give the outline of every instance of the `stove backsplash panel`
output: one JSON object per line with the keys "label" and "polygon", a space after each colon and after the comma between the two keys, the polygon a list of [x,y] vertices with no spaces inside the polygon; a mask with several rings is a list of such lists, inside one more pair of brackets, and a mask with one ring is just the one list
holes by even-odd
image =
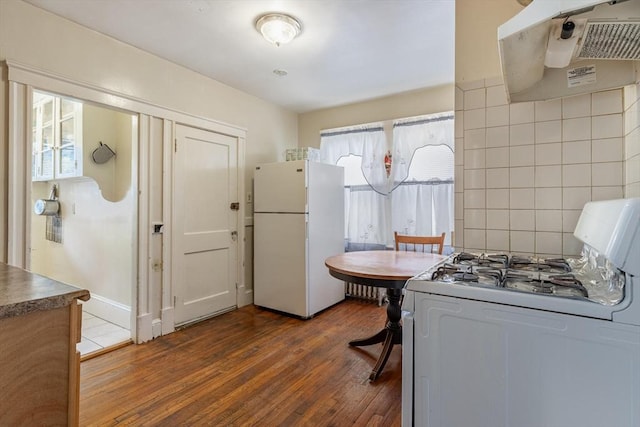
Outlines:
{"label": "stove backsplash panel", "polygon": [[496,78],[461,84],[456,86],[456,169],[455,188],[456,250],[479,251],[499,251],[540,256],[579,256],[583,245],[572,234],[583,206],[588,201],[640,196],[640,89],[638,85],[602,92],[546,101],[508,104],[501,78]]}

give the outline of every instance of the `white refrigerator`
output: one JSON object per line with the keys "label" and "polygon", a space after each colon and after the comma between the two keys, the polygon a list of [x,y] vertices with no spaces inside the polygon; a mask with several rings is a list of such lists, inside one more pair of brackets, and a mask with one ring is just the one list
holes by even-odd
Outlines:
{"label": "white refrigerator", "polygon": [[344,283],[330,276],[324,262],[329,256],[344,252],[344,172],[342,167],[304,160],[257,165],[254,176],[254,304],[307,319],[322,310],[343,300],[345,296]]}

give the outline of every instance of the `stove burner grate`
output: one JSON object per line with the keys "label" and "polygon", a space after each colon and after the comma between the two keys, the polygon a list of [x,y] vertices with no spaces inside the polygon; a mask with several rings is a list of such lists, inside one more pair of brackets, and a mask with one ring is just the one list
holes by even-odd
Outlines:
{"label": "stove burner grate", "polygon": [[552,258],[541,260],[534,259],[523,257],[513,256],[507,266],[512,269],[516,269],[534,271],[543,271],[541,272],[557,271],[570,272],[571,268],[567,262],[567,261],[561,258]]}
{"label": "stove burner grate", "polygon": [[508,272],[505,276],[504,287],[519,290],[530,291],[535,293],[556,294],[567,296],[580,296],[588,298],[588,292],[581,282],[571,274],[555,275],[544,278],[538,278],[530,277],[525,274],[514,272]]}
{"label": "stove burner grate", "polygon": [[509,257],[505,254],[488,254],[476,255],[469,253],[461,252],[452,259],[453,263],[456,264],[468,265],[483,266],[499,267],[506,268],[509,262]]}

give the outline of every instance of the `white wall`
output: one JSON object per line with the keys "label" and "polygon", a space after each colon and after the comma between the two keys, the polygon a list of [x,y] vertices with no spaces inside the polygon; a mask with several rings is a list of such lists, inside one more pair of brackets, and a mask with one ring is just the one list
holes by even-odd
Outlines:
{"label": "white wall", "polygon": [[[297,145],[298,135],[297,114],[269,103],[177,65],[56,16],[19,0],[0,0],[0,61],[8,59],[80,83],[84,83],[165,108],[226,123],[247,129],[245,161],[245,191],[251,191],[251,181],[255,164],[260,162],[275,161],[285,148]],[[4,63],[0,70],[0,126],[0,261],[7,260],[7,179],[8,115],[7,69]],[[153,204],[151,211],[153,220],[161,221],[162,186],[161,153],[163,144],[169,143],[156,135],[150,155],[153,160],[150,173],[152,178],[150,199]],[[155,310],[159,310],[159,284],[154,284],[151,291]],[[158,120],[152,118],[151,127],[160,131]],[[132,237],[122,237],[132,244]],[[252,268],[248,262],[244,268]],[[247,215],[252,211],[248,206]]]}
{"label": "white wall", "polygon": [[429,88],[395,95],[364,102],[357,103],[300,114],[299,119],[299,146],[320,147],[320,132],[325,129],[329,129],[375,122],[382,122],[397,119],[447,111],[452,111],[454,107],[454,84]]}
{"label": "white wall", "polygon": [[497,42],[497,28],[524,8],[515,0],[455,0],[455,45],[456,52],[455,59],[456,63],[455,76],[455,84],[463,84],[469,82],[474,82],[486,78],[501,75]]}
{"label": "white wall", "polygon": [[[115,202],[122,199],[130,189],[132,181],[132,150],[137,148],[137,128],[135,124],[138,116],[84,103],[83,108],[83,135],[82,139],[83,143],[82,158],[83,164],[82,175],[93,178],[97,183],[103,198]],[[99,147],[101,142],[107,145],[117,154],[104,164],[97,164],[91,160],[93,151]]]}

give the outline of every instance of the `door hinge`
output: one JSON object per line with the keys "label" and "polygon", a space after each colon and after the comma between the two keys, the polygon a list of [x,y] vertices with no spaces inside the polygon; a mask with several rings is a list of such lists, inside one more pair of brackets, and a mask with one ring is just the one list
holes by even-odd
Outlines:
{"label": "door hinge", "polygon": [[239,202],[232,202],[230,205],[230,209],[233,210],[237,211],[239,210],[240,206]]}
{"label": "door hinge", "polygon": [[174,139],[174,152],[177,152],[177,139],[178,138]]}

